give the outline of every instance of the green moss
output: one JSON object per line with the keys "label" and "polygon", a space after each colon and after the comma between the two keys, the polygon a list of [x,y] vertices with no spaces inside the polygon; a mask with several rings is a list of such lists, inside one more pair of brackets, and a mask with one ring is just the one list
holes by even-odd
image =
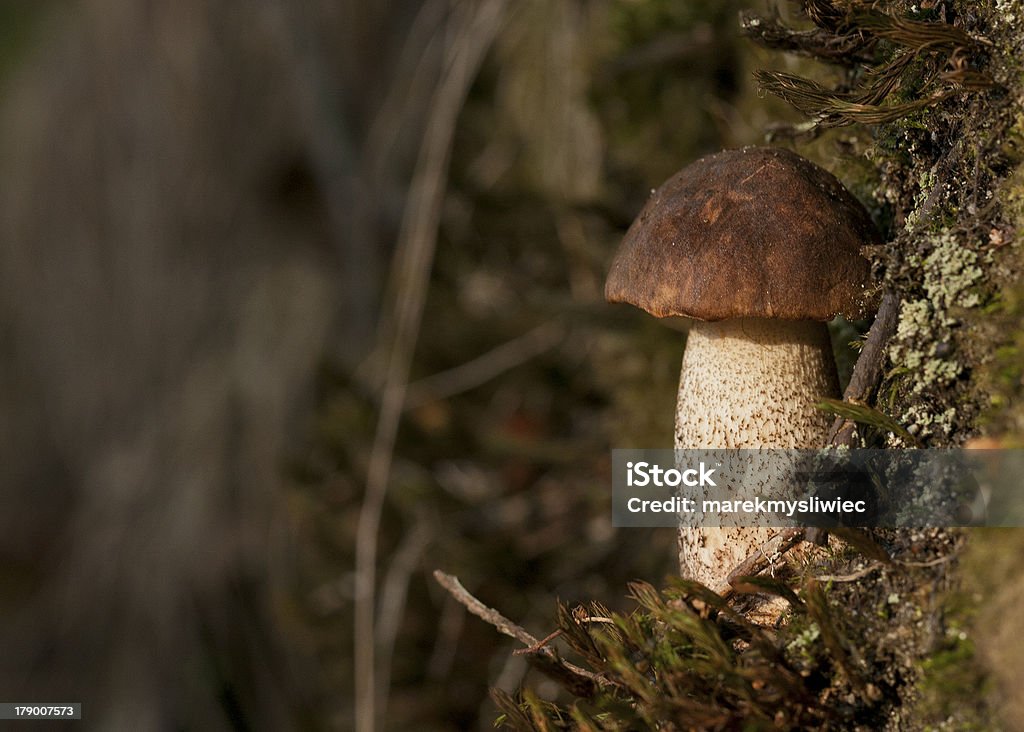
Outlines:
{"label": "green moss", "polygon": [[1000,298],[997,311],[988,315],[986,330],[994,347],[978,378],[987,395],[986,409],[983,415],[983,423],[988,431],[1011,438],[1024,434],[1024,289],[1018,285],[1008,285]]}
{"label": "green moss", "polygon": [[918,685],[920,696],[918,710],[928,724],[927,729],[967,730],[985,730],[992,729],[991,713],[984,701],[990,696],[990,685],[987,675],[977,659],[974,644],[963,629],[954,624],[948,628],[946,638],[941,648],[921,663],[921,679]]}

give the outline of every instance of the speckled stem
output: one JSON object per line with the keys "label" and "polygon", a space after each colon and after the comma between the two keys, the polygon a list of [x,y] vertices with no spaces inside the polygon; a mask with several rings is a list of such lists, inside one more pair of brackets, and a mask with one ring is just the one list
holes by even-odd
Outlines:
{"label": "speckled stem", "polygon": [[[690,331],[682,366],[676,413],[675,444],[677,449],[815,448],[823,446],[831,423],[829,416],[812,405],[822,397],[838,397],[838,385],[827,327],[816,321],[791,321],[747,318],[695,323]],[[762,528],[700,528],[681,526],[679,530],[680,574],[713,587],[725,581],[730,570],[763,545],[777,530]]]}

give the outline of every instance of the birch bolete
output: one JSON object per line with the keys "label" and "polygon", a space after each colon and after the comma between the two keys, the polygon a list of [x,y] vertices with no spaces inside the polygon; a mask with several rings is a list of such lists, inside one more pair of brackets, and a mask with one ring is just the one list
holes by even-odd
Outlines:
{"label": "birch bolete", "polygon": [[[605,288],[608,301],[630,303],[657,317],[682,316],[693,319],[683,358],[676,411],[675,440],[676,449],[811,448],[823,447],[831,419],[813,405],[823,397],[838,397],[837,377],[826,322],[839,314],[854,318],[864,312],[869,263],[861,253],[862,245],[878,242],[878,235],[865,208],[830,173],[786,149],[756,147],[723,152],[703,158],[683,169],[655,191],[628,231],[613,261]],[[721,585],[731,569],[756,550],[774,533],[771,529],[746,527],[715,528],[681,525],[679,532],[681,574],[713,587]]]}

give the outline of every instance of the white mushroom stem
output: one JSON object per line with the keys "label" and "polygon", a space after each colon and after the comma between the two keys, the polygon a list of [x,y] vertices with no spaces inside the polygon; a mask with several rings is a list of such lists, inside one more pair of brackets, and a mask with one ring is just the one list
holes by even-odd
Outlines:
{"label": "white mushroom stem", "polygon": [[[716,449],[769,448],[811,449],[823,446],[832,419],[813,405],[823,397],[838,396],[838,384],[827,327],[819,322],[740,318],[713,322],[695,322],[690,331],[683,360],[677,404],[675,439],[676,449]],[[680,564],[682,575],[714,587],[725,581],[730,570],[763,545],[778,530],[746,527],[708,528],[679,526]]]}

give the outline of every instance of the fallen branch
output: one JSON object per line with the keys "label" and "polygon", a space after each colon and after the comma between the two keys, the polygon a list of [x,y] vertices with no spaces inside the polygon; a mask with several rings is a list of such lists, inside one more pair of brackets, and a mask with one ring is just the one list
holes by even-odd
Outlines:
{"label": "fallen branch", "polygon": [[561,683],[574,694],[587,698],[592,697],[599,686],[605,686],[613,683],[602,676],[559,658],[555,652],[527,631],[504,616],[498,611],[487,606],[466,590],[457,577],[435,569],[433,577],[450,595],[470,612],[496,628],[499,632],[523,643],[527,648],[519,651],[517,655],[524,655],[531,665]]}
{"label": "fallen branch", "polygon": [[[843,395],[843,401],[867,402],[877,386],[880,379],[885,357],[885,350],[897,327],[899,308],[899,299],[893,290],[887,290],[884,294],[874,322],[870,329],[854,368],[850,381]],[[837,417],[830,432],[829,441],[830,446],[852,446],[855,439],[856,422],[842,417]]]}
{"label": "fallen branch", "polygon": [[771,538],[754,553],[750,555],[730,572],[725,583],[713,588],[715,592],[724,597],[728,597],[735,592],[735,585],[740,578],[758,574],[773,564],[779,557],[805,538],[805,528],[791,528],[783,531]]}

